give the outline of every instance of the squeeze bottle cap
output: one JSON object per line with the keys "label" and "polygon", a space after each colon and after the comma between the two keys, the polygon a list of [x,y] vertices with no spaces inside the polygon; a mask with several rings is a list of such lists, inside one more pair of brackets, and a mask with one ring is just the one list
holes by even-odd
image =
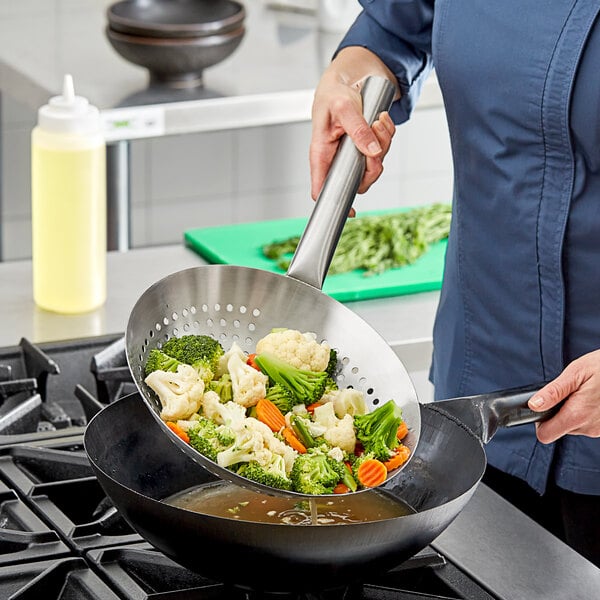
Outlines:
{"label": "squeeze bottle cap", "polygon": [[99,131],[101,127],[100,117],[98,109],[94,106],[84,97],[75,95],[72,76],[67,73],[64,77],[62,95],[50,98],[48,103],[40,108],[38,112],[38,123],[41,129],[58,133],[91,133]]}

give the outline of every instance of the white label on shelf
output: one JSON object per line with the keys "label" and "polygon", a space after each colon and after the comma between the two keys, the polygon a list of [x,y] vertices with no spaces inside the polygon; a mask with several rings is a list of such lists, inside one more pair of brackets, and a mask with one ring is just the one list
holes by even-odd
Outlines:
{"label": "white label on shelf", "polygon": [[164,135],[165,127],[165,121],[164,108],[160,107],[130,107],[132,108],[114,109],[106,110],[101,113],[104,126],[105,137],[107,142],[140,138],[153,137]]}

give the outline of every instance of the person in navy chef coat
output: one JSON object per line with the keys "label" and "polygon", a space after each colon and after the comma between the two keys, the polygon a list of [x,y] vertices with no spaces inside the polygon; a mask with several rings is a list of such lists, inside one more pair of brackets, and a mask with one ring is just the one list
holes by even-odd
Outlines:
{"label": "person in navy chef coat", "polygon": [[[434,347],[431,375],[437,400],[549,381],[530,401],[530,408],[543,411],[566,399],[558,414],[544,423],[500,430],[486,448],[490,466],[483,480],[600,566],[600,2],[596,0],[435,0],[360,0],[363,10],[348,31],[317,86],[313,107],[313,132],[310,150],[312,196],[318,196],[341,135],[347,131],[368,160],[359,193],[366,191],[382,172],[382,160],[389,148],[396,125],[408,119],[431,67],[435,67],[446,109],[454,162],[454,190],[452,223],[447,250],[444,279],[433,335]],[[388,77],[398,89],[394,105],[369,128],[361,115],[360,81],[370,74]]]}

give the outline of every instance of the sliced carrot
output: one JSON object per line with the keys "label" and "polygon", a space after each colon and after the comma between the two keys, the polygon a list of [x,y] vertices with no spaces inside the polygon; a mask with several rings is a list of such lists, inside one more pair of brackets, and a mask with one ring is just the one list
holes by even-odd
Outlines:
{"label": "sliced carrot", "polygon": [[167,421],[166,424],[177,436],[181,438],[185,442],[189,444],[190,440],[188,435],[185,430],[175,422]]}
{"label": "sliced carrot", "polygon": [[408,427],[405,421],[402,421],[399,426],[397,432],[397,439],[400,440],[404,439],[408,433]]}
{"label": "sliced carrot", "polygon": [[406,445],[400,444],[397,448],[393,456],[388,460],[384,462],[384,464],[388,472],[393,470],[399,467],[407,461],[410,455],[411,451]]}
{"label": "sliced carrot", "polygon": [[264,423],[274,432],[278,432],[286,426],[285,417],[279,408],[270,400],[266,398],[261,398],[256,405],[256,413],[257,419]]}
{"label": "sliced carrot", "polygon": [[252,353],[248,355],[246,362],[249,366],[251,366],[256,369],[256,370],[261,371],[260,367],[258,365],[255,361],[256,353]]}
{"label": "sliced carrot", "polygon": [[344,494],[350,492],[350,488],[346,485],[345,484],[340,482],[334,487],[333,492],[335,494]]}
{"label": "sliced carrot", "polygon": [[298,438],[294,432],[290,427],[284,427],[282,434],[286,442],[294,449],[301,454],[308,452],[306,448]]}
{"label": "sliced carrot", "polygon": [[384,483],[387,477],[387,470],[384,464],[380,460],[369,458],[360,464],[357,470],[357,476],[359,483],[366,487],[375,487]]}
{"label": "sliced carrot", "polygon": [[306,408],[307,411],[312,414],[317,407],[322,406],[322,403],[320,402],[315,402],[315,403],[308,405]]}

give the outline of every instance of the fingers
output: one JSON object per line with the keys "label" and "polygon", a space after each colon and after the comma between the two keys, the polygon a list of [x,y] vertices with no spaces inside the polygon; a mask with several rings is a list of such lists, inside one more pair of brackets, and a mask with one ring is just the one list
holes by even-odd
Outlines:
{"label": "fingers", "polygon": [[351,138],[357,148],[366,158],[364,176],[359,186],[358,192],[363,193],[378,179],[383,171],[382,161],[390,146],[391,140],[395,132],[395,125],[387,112],[382,113],[371,127],[362,114],[362,101],[359,84],[348,85],[333,77],[324,77],[317,88],[312,110],[312,137],[309,152],[309,159],[311,179],[311,197],[316,200],[324,183],[342,136],[346,134]]}
{"label": "fingers", "polygon": [[[362,99],[358,88],[340,83],[336,80],[332,83],[325,77],[316,90],[312,111],[312,137],[309,152],[309,158],[311,177],[311,197],[316,200],[320,192],[338,147],[340,139],[347,131],[349,135],[356,135],[362,145],[368,145],[373,139],[378,143],[374,134],[370,129],[362,114]],[[378,152],[382,151],[378,146]]]}
{"label": "fingers", "polygon": [[[321,124],[316,120],[318,116],[313,114],[313,135],[310,146],[309,155],[309,160],[311,176],[311,197],[316,200],[321,190],[339,144],[338,129],[331,126]],[[381,175],[383,171],[383,159],[389,150],[392,139],[396,131],[396,127],[388,113],[384,111],[370,128],[361,115],[361,120],[377,142],[377,153],[374,155],[363,152],[366,156],[365,167],[365,172],[358,189],[358,193],[364,193]],[[356,133],[363,141],[362,145],[371,136],[365,136],[363,129]],[[361,150],[356,141],[357,149]],[[362,124],[356,125],[360,129]]]}
{"label": "fingers", "polygon": [[529,400],[529,407],[535,411],[543,411],[554,407],[564,400],[563,404],[557,414],[548,420],[537,424],[536,429],[538,439],[543,443],[551,443],[566,434],[600,437],[600,351],[595,351],[587,354],[569,364],[558,377],[540,390]]}
{"label": "fingers", "polygon": [[598,399],[583,393],[576,393],[571,395],[555,416],[549,420],[536,424],[536,434],[540,442],[547,444],[556,441],[564,435],[585,435],[589,437],[600,437],[600,414],[597,409],[598,405]]}
{"label": "fingers", "polygon": [[309,159],[311,179],[311,196],[313,200],[316,200],[322,188],[337,148],[337,144],[321,142],[313,137],[309,151]]}
{"label": "fingers", "polygon": [[376,180],[380,177],[383,172],[383,160],[390,148],[392,140],[396,130],[395,125],[387,112],[383,112],[379,117],[372,125],[372,130],[376,136],[379,144],[382,150],[381,154],[373,157],[366,156],[365,167],[365,172],[358,189],[359,194],[365,193]]}

